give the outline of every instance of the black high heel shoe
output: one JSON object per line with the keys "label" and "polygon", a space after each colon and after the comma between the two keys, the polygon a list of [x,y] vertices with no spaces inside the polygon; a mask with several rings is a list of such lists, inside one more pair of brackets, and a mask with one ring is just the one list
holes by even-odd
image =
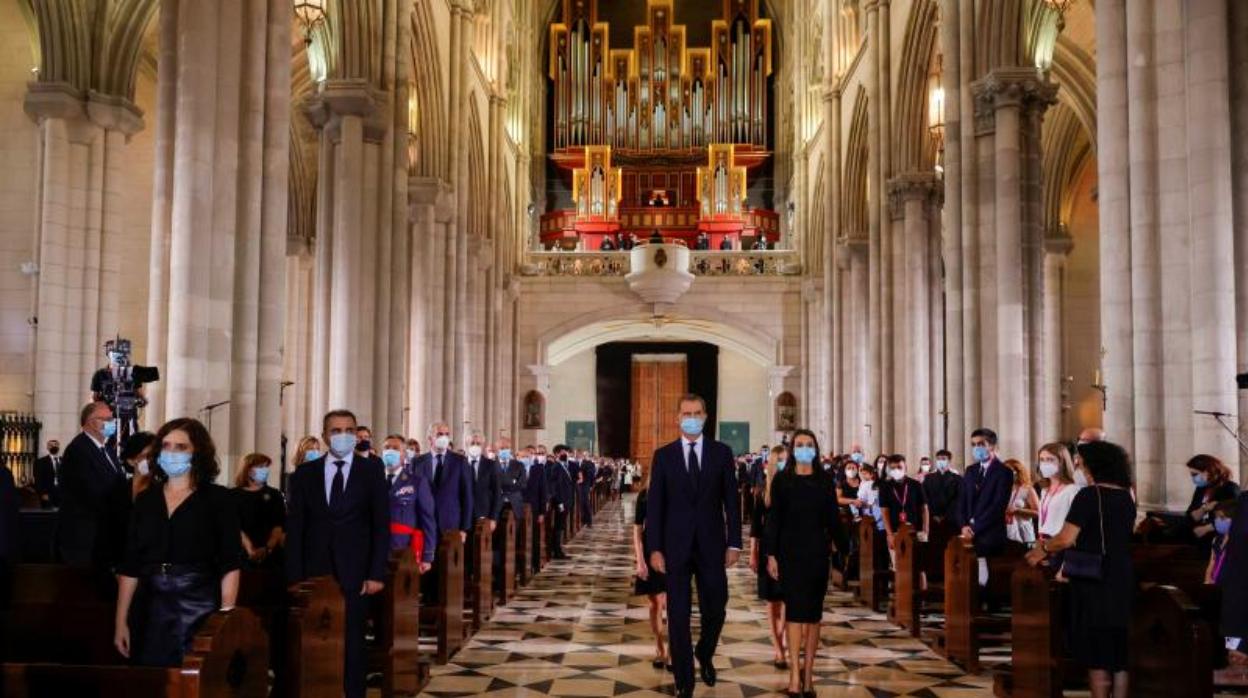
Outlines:
{"label": "black high heel shoe", "polygon": [[801,698],[816,698],[817,694],[814,687],[812,678],[812,682],[808,685],[804,683],[803,685],[803,689],[800,694]]}

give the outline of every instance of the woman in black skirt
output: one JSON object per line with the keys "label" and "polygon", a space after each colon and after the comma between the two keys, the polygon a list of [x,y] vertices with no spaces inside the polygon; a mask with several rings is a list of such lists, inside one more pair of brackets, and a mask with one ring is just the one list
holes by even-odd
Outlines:
{"label": "woman in black skirt", "polygon": [[772,487],[777,475],[783,471],[787,463],[788,450],[786,446],[779,445],[772,448],[764,468],[765,482],[755,486],[751,494],[754,501],[751,518],[750,537],[751,548],[749,561],[750,567],[757,575],[757,597],[766,603],[774,655],[773,664],[778,669],[788,669],[785,645],[784,601],[779,582],[771,577],[767,570],[767,560],[771,550],[765,543],[765,532]]}
{"label": "woman in black skirt", "polygon": [[231,611],[237,595],[241,554],[240,529],[233,495],[226,489],[213,483],[219,469],[211,436],[199,421],[183,418],[166,423],[155,437],[160,450],[158,459],[151,466],[153,485],[139,495],[132,510],[124,560],[120,569],[118,599],[115,620],[115,644],[120,653],[138,665],[177,667],[201,623],[216,610]]}
{"label": "woman in black skirt", "polygon": [[649,569],[648,562],[651,550],[645,545],[646,504],[650,477],[650,469],[646,467],[635,506],[635,513],[633,531],[633,544],[636,574],[633,593],[648,597],[650,625],[656,641],[656,653],[652,661],[653,668],[663,668],[670,665],[671,661],[665,646],[665,623],[666,585],[665,574]]}
{"label": "woman in black skirt", "polygon": [[[790,675],[788,695],[814,696],[813,666],[818,646],[823,607],[828,585],[833,543],[840,550],[845,550],[846,540],[840,525],[834,480],[829,474],[814,465],[819,462],[819,448],[816,436],[809,430],[801,429],[794,432],[791,442],[795,464],[777,477],[771,492],[771,503],[766,529],[769,574],[781,583],[788,633],[790,660]],[[799,663],[799,652],[805,648],[805,666]]]}
{"label": "woman in black skirt", "polygon": [[1090,442],[1078,446],[1075,464],[1076,473],[1082,471],[1090,486],[1084,487],[1075,495],[1061,531],[1056,537],[1044,540],[1026,556],[1031,565],[1039,564],[1050,555],[1066,551],[1062,571],[1070,581],[1068,634],[1073,658],[1088,668],[1091,693],[1094,698],[1125,698],[1129,692],[1127,679],[1129,626],[1134,593],[1134,578],[1130,550],[1136,507],[1130,491],[1130,459],[1123,448],[1108,442]]}

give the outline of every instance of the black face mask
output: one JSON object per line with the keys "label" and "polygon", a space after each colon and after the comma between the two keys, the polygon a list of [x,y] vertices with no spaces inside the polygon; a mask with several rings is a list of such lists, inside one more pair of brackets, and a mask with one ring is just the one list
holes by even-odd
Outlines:
{"label": "black face mask", "polygon": [[559,461],[562,463],[567,463],[568,461],[568,457],[565,453],[559,457]]}
{"label": "black face mask", "polygon": [[371,441],[366,439],[357,442],[356,449],[359,452],[369,452],[371,449]]}
{"label": "black face mask", "polygon": [[48,448],[48,450],[49,454],[53,455],[57,455],[59,452],[59,446],[52,446]]}

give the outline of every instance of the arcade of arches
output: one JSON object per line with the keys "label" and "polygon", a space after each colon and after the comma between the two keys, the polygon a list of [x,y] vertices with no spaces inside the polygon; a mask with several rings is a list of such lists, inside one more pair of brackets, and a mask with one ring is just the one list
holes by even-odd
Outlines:
{"label": "arcade of arches", "polygon": [[[458,445],[475,433],[520,445],[568,442],[600,456],[650,462],[650,444],[677,435],[674,396],[691,389],[709,397],[709,432],[745,453],[808,426],[828,451],[928,455],[947,447],[958,465],[970,460],[969,432],[986,425],[1000,434],[1000,454],[1031,463],[1038,447],[1098,426],[1130,453],[1140,509],[1183,509],[1193,494],[1185,461],[1198,452],[1220,457],[1241,483],[1248,475],[1233,416],[1248,409],[1235,375],[1248,370],[1248,41],[1248,3],[1231,0],[510,0],[0,0],[0,411],[32,415],[42,427],[32,462],[5,455],[19,485],[30,481],[45,438],[72,438],[106,339],[129,338],[136,362],[160,367],[140,422],[151,431],[173,416],[209,416],[225,483],[245,453],[284,454],[332,408],[350,407],[375,433],[425,437],[429,423],[446,420]],[[629,566],[625,501],[605,508],[608,525],[569,549],[606,562],[600,569],[574,556],[472,641],[464,676],[436,669],[431,692],[521,694],[483,667],[506,657],[527,628],[567,622],[576,653],[618,654],[642,618],[625,591],[600,597],[590,577]],[[986,695],[985,674],[963,674],[838,593],[827,601],[845,664],[821,668],[820,695]],[[530,656],[541,692],[660,689],[647,664],[610,663],[610,677],[562,674],[558,659]],[[734,642],[768,642],[752,587],[734,578],[728,631]],[[735,656],[726,684],[743,695],[783,688],[781,674],[756,680],[749,652]],[[579,612],[542,616],[569,576]],[[621,609],[614,643],[590,637],[611,609]]]}

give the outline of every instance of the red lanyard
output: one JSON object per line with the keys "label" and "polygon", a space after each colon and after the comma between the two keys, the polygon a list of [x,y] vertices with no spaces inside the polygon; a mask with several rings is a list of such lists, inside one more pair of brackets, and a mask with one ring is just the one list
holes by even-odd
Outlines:
{"label": "red lanyard", "polygon": [[1040,518],[1041,526],[1043,526],[1047,520],[1047,514],[1051,501],[1057,494],[1062,489],[1066,486],[1066,483],[1058,483],[1047,489],[1041,503],[1040,514]]}

